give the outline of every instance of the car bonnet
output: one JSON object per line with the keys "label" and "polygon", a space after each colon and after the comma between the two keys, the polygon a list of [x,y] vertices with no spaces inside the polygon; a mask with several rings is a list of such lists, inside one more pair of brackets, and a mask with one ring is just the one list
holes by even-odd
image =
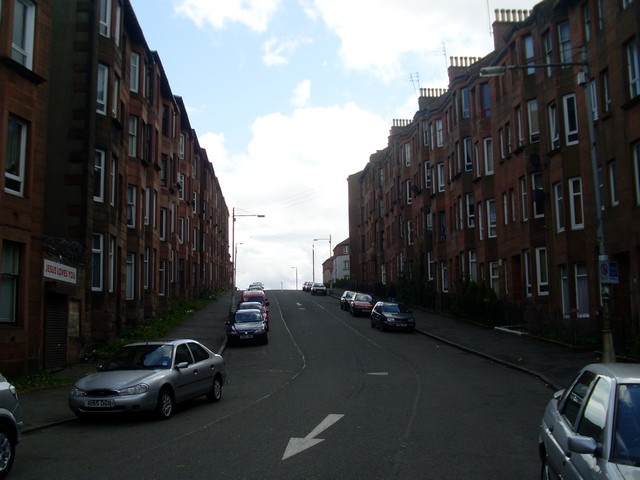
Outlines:
{"label": "car bonnet", "polygon": [[142,383],[151,384],[157,378],[167,374],[173,370],[161,369],[155,370],[120,370],[92,373],[78,380],[75,384],[77,388],[84,390],[88,390],[105,388],[118,390]]}

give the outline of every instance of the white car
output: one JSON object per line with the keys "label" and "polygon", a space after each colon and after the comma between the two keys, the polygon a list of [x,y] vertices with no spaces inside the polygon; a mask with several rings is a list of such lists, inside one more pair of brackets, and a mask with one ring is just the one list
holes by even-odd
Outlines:
{"label": "white car", "polygon": [[23,422],[21,409],[15,387],[0,373],[0,478],[5,478],[11,469],[15,459],[15,449],[21,438],[21,433],[23,426]]}
{"label": "white car", "polygon": [[327,291],[326,286],[322,283],[314,282],[311,287],[310,291],[312,295],[327,295]]}
{"label": "white car", "polygon": [[542,421],[539,434],[539,452],[542,464],[541,478],[584,479],[640,479],[640,364],[609,363],[605,364],[591,364],[582,369],[568,389],[557,392],[547,406]]}

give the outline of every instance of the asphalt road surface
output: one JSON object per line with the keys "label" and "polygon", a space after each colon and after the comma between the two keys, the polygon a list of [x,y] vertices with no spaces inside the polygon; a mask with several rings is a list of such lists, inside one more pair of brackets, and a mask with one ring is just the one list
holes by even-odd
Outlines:
{"label": "asphalt road surface", "polygon": [[536,378],[442,344],[421,334],[382,332],[371,328],[367,317],[354,317],[339,308],[337,299],[286,290],[269,292],[270,310],[269,344],[228,347],[224,352],[229,375],[220,404],[210,404],[203,398],[181,407],[169,421],[157,421],[144,416],[75,421],[24,436],[11,479],[313,479],[508,479],[538,478],[537,427],[551,391]]}

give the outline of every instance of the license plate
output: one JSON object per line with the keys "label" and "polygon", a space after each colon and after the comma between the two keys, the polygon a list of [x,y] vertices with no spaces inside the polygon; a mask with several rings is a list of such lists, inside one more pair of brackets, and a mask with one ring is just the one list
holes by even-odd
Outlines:
{"label": "license plate", "polygon": [[242,339],[249,339],[253,338],[253,335],[251,334],[246,334],[239,337]]}
{"label": "license plate", "polygon": [[396,326],[401,327],[405,327],[408,325],[405,323],[396,323]]}
{"label": "license plate", "polygon": [[114,407],[115,405],[115,401],[113,400],[86,400],[84,404],[86,408],[105,408]]}

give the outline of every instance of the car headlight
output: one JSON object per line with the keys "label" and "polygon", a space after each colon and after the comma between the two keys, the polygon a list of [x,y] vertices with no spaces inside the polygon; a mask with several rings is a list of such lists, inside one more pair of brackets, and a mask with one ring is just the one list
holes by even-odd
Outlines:
{"label": "car headlight", "polygon": [[76,396],[80,397],[82,396],[86,396],[86,392],[85,391],[74,386],[71,391],[70,394],[72,396]]}
{"label": "car headlight", "polygon": [[146,384],[142,383],[137,385],[120,390],[119,390],[118,394],[121,396],[126,395],[134,395],[141,394],[145,393],[149,391],[149,386]]}

